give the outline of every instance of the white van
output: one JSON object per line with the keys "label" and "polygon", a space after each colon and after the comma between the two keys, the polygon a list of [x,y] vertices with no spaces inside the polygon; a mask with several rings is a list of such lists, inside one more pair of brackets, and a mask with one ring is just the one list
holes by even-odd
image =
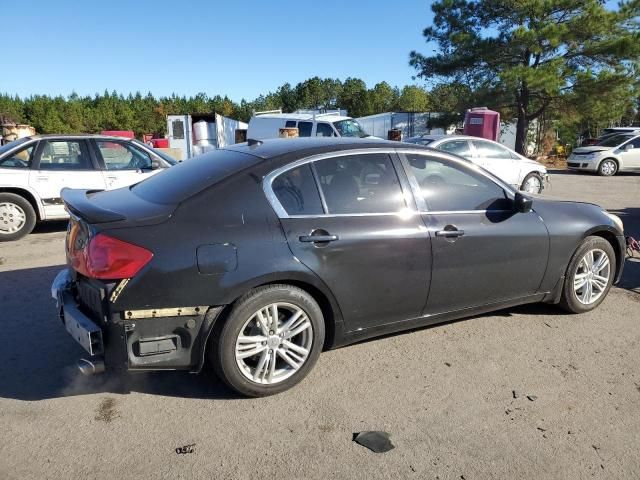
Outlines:
{"label": "white van", "polygon": [[288,113],[282,113],[280,109],[275,111],[255,112],[248,125],[247,138],[257,140],[279,138],[280,128],[298,128],[299,137],[356,137],[361,138],[369,136],[353,118],[341,115],[339,111],[322,113],[304,113],[300,112]]}

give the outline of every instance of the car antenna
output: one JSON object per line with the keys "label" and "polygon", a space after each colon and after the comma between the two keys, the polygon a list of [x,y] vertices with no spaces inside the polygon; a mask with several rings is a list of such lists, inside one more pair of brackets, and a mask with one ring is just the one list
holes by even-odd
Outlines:
{"label": "car antenna", "polygon": [[248,146],[253,146],[262,145],[263,143],[263,141],[255,139],[248,139],[247,142]]}

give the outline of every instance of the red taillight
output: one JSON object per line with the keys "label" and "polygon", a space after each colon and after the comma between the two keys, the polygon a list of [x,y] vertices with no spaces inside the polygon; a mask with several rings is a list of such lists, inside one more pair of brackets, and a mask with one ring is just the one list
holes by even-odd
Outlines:
{"label": "red taillight", "polygon": [[141,247],[100,233],[91,239],[87,247],[80,251],[75,251],[71,256],[71,266],[80,273],[90,278],[103,279],[120,279],[133,277],[152,259],[153,253]]}

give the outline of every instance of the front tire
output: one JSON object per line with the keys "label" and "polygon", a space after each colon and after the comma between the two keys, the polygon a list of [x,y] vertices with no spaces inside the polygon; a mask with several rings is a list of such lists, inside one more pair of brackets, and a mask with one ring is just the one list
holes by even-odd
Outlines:
{"label": "front tire", "polygon": [[305,290],[289,285],[269,285],[252,290],[236,302],[224,323],[214,331],[209,349],[209,357],[218,376],[233,390],[250,397],[259,397],[277,394],[294,386],[307,375],[316,363],[324,344],[325,326],[322,312],[316,301]]}
{"label": "front tire", "polygon": [[601,237],[591,236],[585,239],[573,255],[568,267],[560,303],[562,308],[572,313],[583,313],[593,310],[604,300],[612,285],[616,270],[615,253],[610,243]]}
{"label": "front tire", "polygon": [[613,159],[608,158],[602,161],[598,167],[598,174],[601,176],[613,176],[617,173],[618,169],[618,163]]}
{"label": "front tire", "polygon": [[531,172],[525,177],[521,186],[521,190],[527,193],[538,194],[542,193],[544,187],[543,178],[539,173],[535,172]]}
{"label": "front tire", "polygon": [[0,242],[17,240],[29,234],[35,226],[36,222],[36,214],[31,204],[23,197],[19,195],[11,193],[0,193]]}

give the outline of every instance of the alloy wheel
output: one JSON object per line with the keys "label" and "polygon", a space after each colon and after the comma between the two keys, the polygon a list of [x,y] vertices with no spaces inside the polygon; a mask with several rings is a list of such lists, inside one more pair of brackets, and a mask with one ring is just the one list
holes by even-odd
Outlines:
{"label": "alloy wheel", "polygon": [[24,227],[27,220],[25,211],[17,204],[8,202],[0,203],[0,235],[6,235],[15,233],[19,231]]}
{"label": "alloy wheel", "polygon": [[574,293],[579,302],[585,305],[589,305],[597,301],[603,295],[607,288],[611,273],[611,268],[609,256],[602,249],[594,249],[588,251],[579,262],[574,277],[573,283]]}
{"label": "alloy wheel", "polygon": [[313,344],[313,327],[308,315],[299,307],[290,303],[279,302],[267,305],[256,312],[245,322],[236,340],[235,351],[236,363],[242,374],[249,380],[256,383],[269,385],[279,383],[292,376],[304,365],[307,360]]}

